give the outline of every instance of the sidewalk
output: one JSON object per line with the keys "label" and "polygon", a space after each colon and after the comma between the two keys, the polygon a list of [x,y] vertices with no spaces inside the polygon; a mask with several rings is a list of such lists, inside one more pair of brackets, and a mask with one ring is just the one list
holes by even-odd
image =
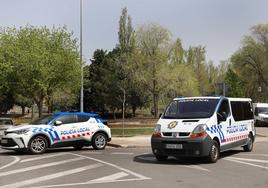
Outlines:
{"label": "sidewalk", "polygon": [[[150,143],[151,137],[151,135],[142,135],[142,136],[124,137],[112,137],[112,141],[109,143],[108,142],[108,146],[114,147],[133,148],[151,147],[151,141]],[[256,138],[256,142],[268,141],[268,127],[256,127],[256,131],[257,133]]]}

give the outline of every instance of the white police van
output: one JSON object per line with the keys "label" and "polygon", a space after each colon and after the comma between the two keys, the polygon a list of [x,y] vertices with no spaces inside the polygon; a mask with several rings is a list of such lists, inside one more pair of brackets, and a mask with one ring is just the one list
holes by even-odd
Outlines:
{"label": "white police van", "polygon": [[47,148],[54,147],[61,147],[72,146],[76,149],[82,149],[83,146],[87,146],[92,145],[94,149],[104,149],[106,145],[111,139],[111,133],[110,128],[105,125],[105,120],[97,118],[97,114],[93,114],[82,112],[61,112],[45,116],[33,122],[29,125],[15,126],[6,130],[5,134],[2,138],[1,142],[1,146],[3,149],[18,150],[26,150],[34,154],[40,154],[45,152]]}
{"label": "white police van", "polygon": [[251,99],[245,98],[208,97],[189,97],[185,98],[175,98],[169,105],[158,121],[151,139],[151,144],[152,150],[157,160],[161,161],[166,160],[168,156],[183,157],[187,156],[198,157],[206,157],[209,162],[215,163],[218,159],[221,151],[225,151],[239,146],[243,147],[245,151],[251,151],[253,148],[253,144],[255,137],[255,131],[252,104]]}

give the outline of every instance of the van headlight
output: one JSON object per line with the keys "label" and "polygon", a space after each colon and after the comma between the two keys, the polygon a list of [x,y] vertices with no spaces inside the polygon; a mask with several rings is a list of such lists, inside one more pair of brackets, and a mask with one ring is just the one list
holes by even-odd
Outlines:
{"label": "van headlight", "polygon": [[206,131],[207,129],[208,128],[206,124],[200,124],[198,125],[197,125],[193,131],[192,130],[191,137],[194,138],[201,137],[208,134],[207,133]]}
{"label": "van headlight", "polygon": [[161,137],[161,124],[156,124],[153,135],[153,137]]}

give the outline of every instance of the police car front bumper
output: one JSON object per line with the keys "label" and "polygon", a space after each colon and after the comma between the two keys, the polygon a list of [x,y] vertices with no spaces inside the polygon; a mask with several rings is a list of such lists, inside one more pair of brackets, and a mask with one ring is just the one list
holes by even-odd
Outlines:
{"label": "police car front bumper", "polygon": [[24,149],[26,148],[25,144],[23,140],[23,138],[19,137],[3,137],[1,140],[1,148],[5,149],[16,150]]}
{"label": "police car front bumper", "polygon": [[199,157],[208,156],[212,143],[212,139],[207,135],[204,136],[196,138],[176,138],[156,137],[152,136],[151,140],[151,144],[152,150],[155,155],[161,155],[170,156],[181,157],[185,156],[192,157]]}

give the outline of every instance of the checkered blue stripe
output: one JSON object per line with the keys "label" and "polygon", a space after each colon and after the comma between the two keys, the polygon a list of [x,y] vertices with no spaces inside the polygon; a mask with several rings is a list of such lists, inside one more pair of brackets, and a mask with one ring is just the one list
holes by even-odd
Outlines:
{"label": "checkered blue stripe", "polygon": [[208,131],[213,134],[218,133],[219,135],[219,137],[222,143],[223,142],[225,141],[224,133],[222,131],[222,125],[214,125],[212,126],[207,128],[207,132]]}
{"label": "checkered blue stripe", "polygon": [[60,138],[57,132],[55,131],[53,127],[49,128],[36,127],[32,129],[32,132],[35,133],[43,132],[48,133],[53,142],[56,140],[60,140]]}

